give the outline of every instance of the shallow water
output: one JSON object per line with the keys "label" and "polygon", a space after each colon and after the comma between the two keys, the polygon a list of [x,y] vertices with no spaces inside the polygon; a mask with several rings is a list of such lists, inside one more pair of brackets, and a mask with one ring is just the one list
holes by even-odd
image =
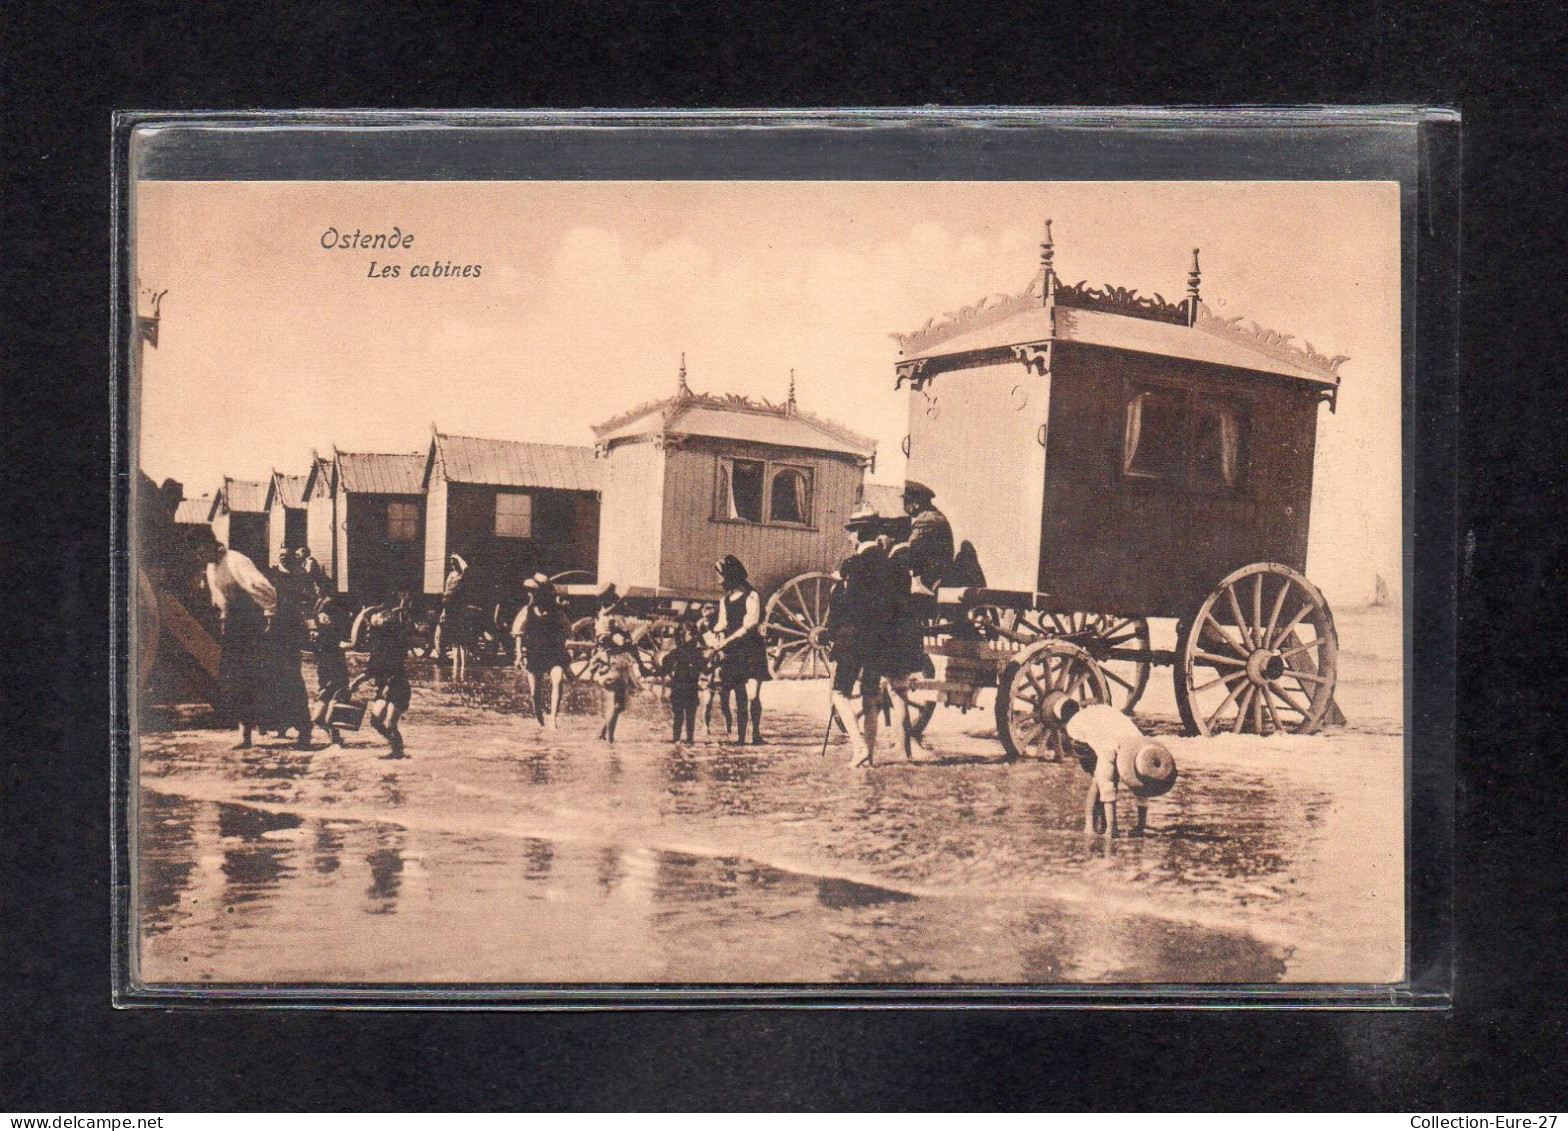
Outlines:
{"label": "shallow water", "polygon": [[[405,727],[410,759],[386,762],[384,744],[368,729],[343,748],[296,751],[281,743],[232,752],[232,735],[185,724],[143,737],[139,899],[143,979],[155,983],[378,981],[784,983],[1272,982],[1398,973],[1402,905],[1384,857],[1398,857],[1400,740],[1384,720],[1326,737],[1170,739],[1183,777],[1151,810],[1152,837],[1111,841],[1080,832],[1085,776],[1075,763],[1003,762],[984,714],[938,713],[927,756],[911,764],[884,750],[880,766],[855,771],[836,736],[822,757],[823,684],[769,685],[766,747],[739,747],[708,735],[689,748],[668,742],[666,714],[654,693],[636,699],[614,747],[597,741],[597,691],[573,688],[560,731],[538,728],[515,673],[486,669],[464,686],[421,680]],[[1154,714],[1145,729],[1170,731],[1170,718]]]}

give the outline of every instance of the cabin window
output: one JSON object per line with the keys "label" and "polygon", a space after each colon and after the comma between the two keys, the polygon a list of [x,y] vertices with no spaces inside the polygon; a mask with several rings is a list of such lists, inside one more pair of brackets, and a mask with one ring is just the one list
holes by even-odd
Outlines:
{"label": "cabin window", "polygon": [[774,470],[770,495],[770,505],[769,520],[775,523],[810,525],[810,479],[808,470],[792,467],[779,467]]}
{"label": "cabin window", "polygon": [[731,520],[758,523],[763,522],[763,501],[766,466],[763,461],[736,459],[720,460],[720,516]]}
{"label": "cabin window", "polygon": [[1245,467],[1246,422],[1245,413],[1230,403],[1167,389],[1137,391],[1127,403],[1122,470],[1127,477],[1162,481],[1198,490],[1233,489],[1240,483]]}
{"label": "cabin window", "polygon": [[810,526],[812,517],[812,470],[808,467],[757,460],[722,458],[718,460],[718,477],[714,515],[715,520],[779,525]]}
{"label": "cabin window", "polygon": [[1193,454],[1193,481],[1199,486],[1232,488],[1237,485],[1241,436],[1241,421],[1235,409],[1228,405],[1212,401],[1198,401],[1194,407]]}
{"label": "cabin window", "polygon": [[1126,420],[1123,468],[1127,475],[1144,478],[1181,480],[1185,471],[1184,432],[1185,404],[1182,395],[1164,391],[1147,391],[1135,395],[1128,404]]}
{"label": "cabin window", "polygon": [[532,496],[525,493],[498,492],[495,498],[495,533],[497,537],[526,539],[531,537],[532,515]]}
{"label": "cabin window", "polygon": [[413,502],[393,501],[387,504],[387,536],[389,541],[414,541],[418,536],[418,504]]}

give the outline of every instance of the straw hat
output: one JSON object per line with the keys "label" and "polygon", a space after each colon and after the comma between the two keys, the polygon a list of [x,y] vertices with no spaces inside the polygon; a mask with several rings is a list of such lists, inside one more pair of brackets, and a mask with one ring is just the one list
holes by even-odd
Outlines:
{"label": "straw hat", "polygon": [[1171,752],[1161,743],[1145,738],[1121,743],[1117,749],[1116,766],[1119,778],[1125,786],[1144,797],[1156,797],[1168,792],[1177,781],[1177,769]]}
{"label": "straw hat", "polygon": [[845,530],[854,531],[870,527],[880,526],[882,522],[882,517],[870,504],[862,503],[854,509],[844,526]]}

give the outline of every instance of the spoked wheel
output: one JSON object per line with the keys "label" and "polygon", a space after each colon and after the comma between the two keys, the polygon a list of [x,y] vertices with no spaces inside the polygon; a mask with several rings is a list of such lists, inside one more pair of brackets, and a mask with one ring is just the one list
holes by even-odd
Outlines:
{"label": "spoked wheel", "polygon": [[[673,619],[660,618],[650,623],[632,629],[632,638],[641,661],[645,669],[657,673],[664,656],[676,646],[677,624]],[[652,682],[663,685],[666,681],[662,674],[649,677]]]}
{"label": "spoked wheel", "polygon": [[1017,758],[1026,754],[1059,760],[1065,753],[1065,737],[1057,718],[1061,702],[1070,698],[1081,706],[1110,703],[1109,685],[1100,667],[1085,649],[1064,640],[1044,639],[1024,650],[1016,660],[1007,664],[999,677],[996,704],[997,734],[1009,757]]}
{"label": "spoked wheel", "polygon": [[1110,704],[1130,715],[1146,688],[1151,668],[1150,657],[1151,650],[1148,621],[1142,618],[1122,617],[1107,614],[1074,612],[1042,614],[1037,623],[1045,636],[1063,639],[1083,647],[1096,660],[1105,676],[1111,693]]}
{"label": "spoked wheel", "polygon": [[581,617],[572,624],[571,632],[567,645],[569,660],[565,670],[568,681],[579,682],[586,677],[596,644],[594,632],[595,617]]}
{"label": "spoked wheel", "polygon": [[763,630],[773,676],[782,679],[811,679],[827,677],[830,671],[828,649],[824,636],[833,580],[827,573],[811,572],[789,579],[769,600],[764,611]]}
{"label": "spoked wheel", "polygon": [[1337,673],[1337,635],[1329,606],[1320,591],[1304,576],[1281,564],[1259,563],[1242,568],[1225,578],[1188,621],[1179,626],[1177,663],[1174,672],[1176,696],[1182,719],[1190,732],[1207,736],[1223,731],[1258,734],[1315,732],[1331,709]]}
{"label": "spoked wheel", "polygon": [[967,608],[966,615],[968,622],[979,634],[981,638],[1000,650],[1020,652],[1043,635],[1037,626],[1024,618],[1018,610],[991,605],[977,605]]}

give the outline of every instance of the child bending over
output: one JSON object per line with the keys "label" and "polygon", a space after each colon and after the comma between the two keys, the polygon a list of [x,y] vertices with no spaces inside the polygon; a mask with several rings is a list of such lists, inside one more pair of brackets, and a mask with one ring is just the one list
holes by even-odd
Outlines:
{"label": "child bending over", "polygon": [[1127,835],[1140,836],[1147,830],[1148,801],[1169,791],[1178,777],[1174,760],[1166,747],[1144,736],[1130,717],[1108,705],[1096,704],[1080,707],[1068,700],[1061,711],[1067,735],[1075,745],[1084,769],[1092,776],[1085,802],[1085,832],[1092,835],[1108,831],[1112,838],[1119,836],[1117,813],[1118,786],[1125,786],[1134,798],[1137,810],[1136,822]]}

